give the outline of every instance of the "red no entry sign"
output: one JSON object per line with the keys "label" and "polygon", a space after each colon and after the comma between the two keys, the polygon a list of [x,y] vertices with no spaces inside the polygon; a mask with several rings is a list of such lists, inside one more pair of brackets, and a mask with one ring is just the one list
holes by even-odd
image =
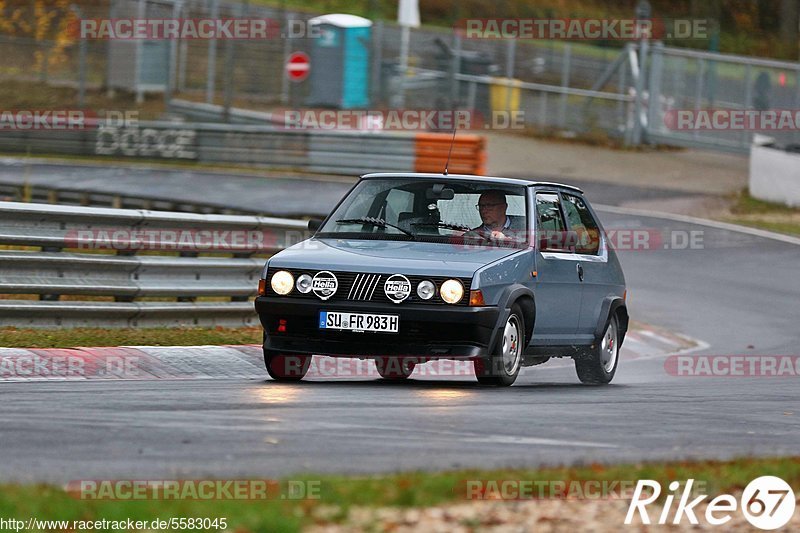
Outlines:
{"label": "red no entry sign", "polygon": [[293,52],[289,57],[286,66],[288,76],[290,81],[299,82],[305,80],[308,76],[310,69],[310,58],[305,52]]}

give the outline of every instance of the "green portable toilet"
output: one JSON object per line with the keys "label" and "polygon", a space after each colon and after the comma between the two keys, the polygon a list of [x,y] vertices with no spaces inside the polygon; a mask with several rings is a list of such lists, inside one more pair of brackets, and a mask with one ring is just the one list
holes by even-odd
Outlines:
{"label": "green portable toilet", "polygon": [[328,14],[311,19],[309,23],[318,27],[311,51],[310,91],[308,105],[347,109],[369,106],[369,73],[371,30],[372,22],[364,18],[347,14]]}

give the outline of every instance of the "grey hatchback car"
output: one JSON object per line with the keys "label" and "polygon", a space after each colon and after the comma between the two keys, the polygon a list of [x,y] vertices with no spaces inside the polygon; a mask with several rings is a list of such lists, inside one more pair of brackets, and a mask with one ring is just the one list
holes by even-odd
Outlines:
{"label": "grey hatchback car", "polygon": [[515,382],[521,367],[542,364],[554,357],[572,357],[581,383],[608,384],[619,366],[619,352],[628,328],[625,281],[620,264],[597,217],[580,189],[566,185],[525,180],[464,175],[382,173],[364,175],[324,221],[309,221],[313,237],[277,253],[265,264],[255,306],[264,330],[264,358],[267,371],[275,380],[288,381],[303,379],[314,355],[375,359],[378,373],[386,379],[408,379],[416,365],[439,359],[472,360],[477,379],[481,384],[507,386]]}

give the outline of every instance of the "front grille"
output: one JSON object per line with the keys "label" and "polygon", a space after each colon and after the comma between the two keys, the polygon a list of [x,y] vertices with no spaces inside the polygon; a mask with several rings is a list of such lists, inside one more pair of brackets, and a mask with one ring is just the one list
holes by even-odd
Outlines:
{"label": "front grille", "polygon": [[[332,271],[338,281],[337,292],[326,301],[330,302],[359,301],[393,304],[383,291],[383,285],[388,277],[393,274],[361,273]],[[464,285],[465,295],[456,306],[469,306],[469,291],[471,284],[471,278],[432,276],[412,276],[406,275],[411,284],[411,295],[401,304],[412,303],[434,305],[449,305],[441,299],[438,291],[442,283],[448,279],[458,279]],[[429,300],[423,300],[416,295],[416,287],[422,280],[431,280],[436,286],[436,294]],[[266,295],[271,296],[277,296],[272,290],[269,281],[272,275],[279,270],[288,270],[295,278],[304,273],[314,276],[318,271],[305,271],[293,269],[270,268],[267,274]],[[322,301],[312,292],[303,295],[295,289],[287,297],[317,300]]]}
{"label": "front grille", "polygon": [[357,274],[352,283],[347,295],[347,300],[354,301],[371,301],[374,295],[376,289],[379,285],[384,276],[377,274]]}

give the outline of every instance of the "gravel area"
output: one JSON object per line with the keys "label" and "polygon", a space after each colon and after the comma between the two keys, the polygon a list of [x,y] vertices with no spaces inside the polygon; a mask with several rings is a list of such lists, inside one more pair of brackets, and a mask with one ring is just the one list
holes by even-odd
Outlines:
{"label": "gravel area", "polygon": [[[508,533],[533,531],[545,533],[588,531],[595,533],[615,533],[619,531],[646,532],[655,527],[642,524],[637,513],[631,525],[624,524],[629,503],[628,499],[600,500],[567,500],[556,499],[525,501],[480,501],[452,504],[421,509],[379,508],[353,507],[341,524],[328,521],[340,510],[334,507],[319,507],[314,514],[319,523],[305,530],[312,533],[367,532],[384,532],[403,533],[419,531],[463,533],[481,531]],[[655,526],[661,531],[702,531],[749,532],[758,530],[749,523],[740,511],[731,513],[731,521],[721,526],[713,526],[705,522],[706,505],[700,504],[694,508],[700,525],[691,525],[684,516],[681,525]],[[800,514],[796,511],[790,523],[779,531],[800,531]],[[651,521],[657,521],[663,508],[659,506],[649,506]],[[677,502],[673,505],[667,521],[672,522]],[[736,494],[737,502],[742,494]],[[800,497],[796,506],[800,509]]]}

